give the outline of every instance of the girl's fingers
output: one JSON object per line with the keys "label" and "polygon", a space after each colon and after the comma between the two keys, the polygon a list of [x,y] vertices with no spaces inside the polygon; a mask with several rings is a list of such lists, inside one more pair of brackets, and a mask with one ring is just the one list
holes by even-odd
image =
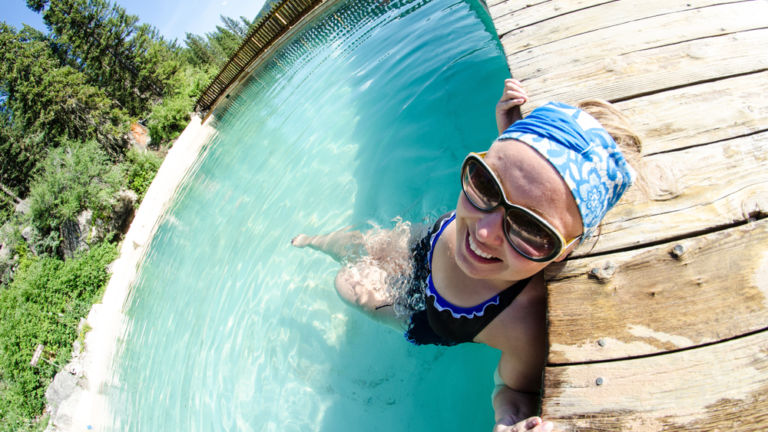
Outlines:
{"label": "girl's fingers", "polygon": [[511,82],[505,82],[505,90],[514,89],[519,90],[523,90],[524,86],[520,83],[515,81],[515,82],[509,81]]}
{"label": "girl's fingers", "polygon": [[505,94],[499,101],[499,103],[511,100],[519,100],[525,102],[529,99],[527,97],[525,94],[515,93],[513,94]]}
{"label": "girl's fingers", "polygon": [[525,99],[510,99],[512,100],[508,100],[500,101],[497,105],[497,109],[504,110],[508,109],[515,106],[521,105],[525,103]]}
{"label": "girl's fingers", "polygon": [[509,91],[505,91],[500,100],[517,99],[523,99],[527,100],[527,93],[523,91],[511,90],[507,90]]}
{"label": "girl's fingers", "polygon": [[512,96],[527,97],[527,92],[523,89],[512,89],[505,91],[504,95],[507,96]]}
{"label": "girl's fingers", "polygon": [[536,429],[537,431],[540,430],[544,432],[550,432],[553,430],[554,426],[555,425],[551,422],[543,422],[540,427]]}
{"label": "girl's fingers", "polygon": [[531,417],[526,421],[525,425],[526,429],[532,429],[541,424],[542,422],[541,418],[537,417]]}

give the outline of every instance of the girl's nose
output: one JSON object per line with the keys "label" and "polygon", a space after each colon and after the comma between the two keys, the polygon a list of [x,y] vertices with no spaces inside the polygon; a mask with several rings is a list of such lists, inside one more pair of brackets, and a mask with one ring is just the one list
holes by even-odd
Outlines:
{"label": "girl's nose", "polygon": [[504,213],[503,209],[497,209],[488,213],[484,213],[477,221],[477,228],[476,235],[479,241],[489,245],[497,247],[502,244],[504,240],[503,227],[503,221]]}

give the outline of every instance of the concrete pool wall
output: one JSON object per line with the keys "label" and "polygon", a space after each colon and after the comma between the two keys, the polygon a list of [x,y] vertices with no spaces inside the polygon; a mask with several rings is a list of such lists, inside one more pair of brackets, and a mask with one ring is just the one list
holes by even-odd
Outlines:
{"label": "concrete pool wall", "polygon": [[101,302],[93,306],[86,320],[91,329],[86,335],[84,350],[74,357],[55,380],[62,381],[69,375],[75,378],[65,380],[71,383],[67,389],[69,394],[55,409],[49,422],[49,430],[64,431],[104,430],[107,426],[105,416],[107,412],[105,388],[120,384],[112,382],[111,367],[125,322],[124,307],[130,295],[131,288],[136,279],[140,265],[158,225],[173,199],[179,187],[187,176],[194,172],[194,166],[204,148],[216,132],[211,125],[213,116],[203,123],[198,115],[193,115],[189,124],[171,147],[144,198],[121,245],[118,259],[111,264],[111,276]]}

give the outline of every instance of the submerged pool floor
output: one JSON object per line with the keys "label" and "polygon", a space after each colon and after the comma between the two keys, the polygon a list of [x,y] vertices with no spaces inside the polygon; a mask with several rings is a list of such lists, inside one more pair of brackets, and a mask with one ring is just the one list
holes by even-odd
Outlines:
{"label": "submerged pool floor", "polygon": [[126,310],[129,320],[115,365],[115,385],[108,389],[113,429],[129,431],[157,430],[320,431],[491,430],[494,421],[490,400],[493,369],[499,354],[485,346],[471,345],[448,349],[411,347],[401,334],[373,322],[341,303],[332,286],[338,264],[316,252],[291,248],[290,239],[298,233],[322,233],[351,225],[362,228],[374,224],[389,228],[396,215],[415,223],[427,222],[454,207],[458,194],[458,167],[467,152],[486,149],[495,135],[494,105],[508,71],[500,45],[484,8],[476,2],[437,0],[426,2],[354,1],[330,8],[299,32],[256,70],[225,108],[215,113],[217,134],[207,146],[157,230]]}

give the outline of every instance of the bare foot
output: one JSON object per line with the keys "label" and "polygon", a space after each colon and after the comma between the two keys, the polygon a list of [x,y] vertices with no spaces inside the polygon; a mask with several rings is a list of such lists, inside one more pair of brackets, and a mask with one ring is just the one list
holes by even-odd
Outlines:
{"label": "bare foot", "polygon": [[309,236],[301,233],[292,239],[291,244],[295,247],[301,248],[308,247],[322,252],[328,255],[335,260],[341,262],[358,258],[366,253],[363,236],[359,231],[348,231],[351,227],[347,227],[329,234],[313,236]]}
{"label": "bare foot", "polygon": [[304,234],[299,234],[291,240],[291,244],[295,247],[302,248],[306,247],[309,243],[311,239],[311,237]]}

